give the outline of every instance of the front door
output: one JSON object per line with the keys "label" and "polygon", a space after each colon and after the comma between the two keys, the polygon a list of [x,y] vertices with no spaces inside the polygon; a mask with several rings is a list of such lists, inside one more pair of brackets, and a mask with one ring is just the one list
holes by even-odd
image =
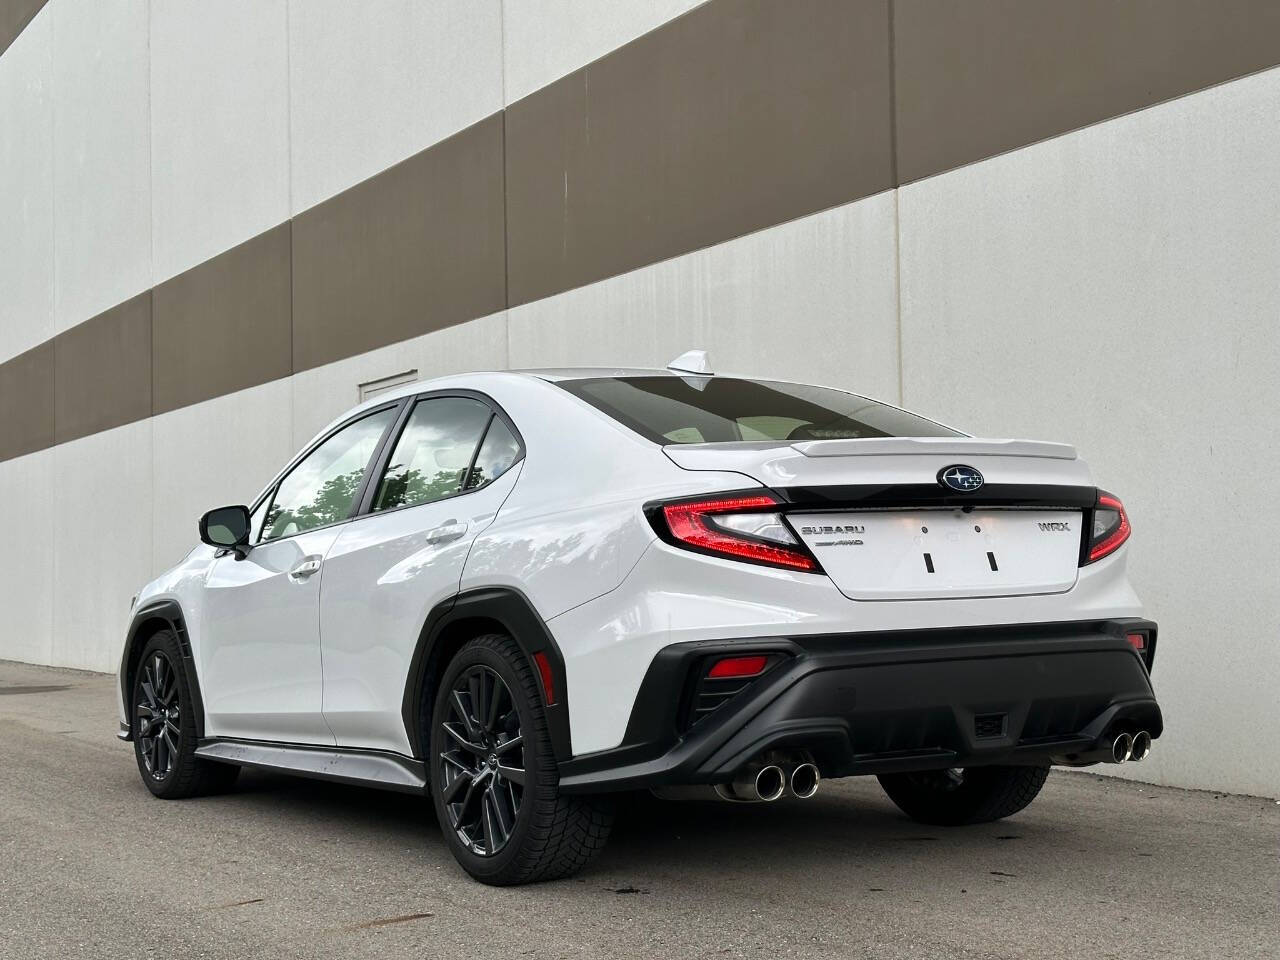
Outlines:
{"label": "front door", "polygon": [[359,418],[325,438],[292,468],[269,497],[256,542],[243,560],[229,553],[217,558],[206,580],[202,638],[202,690],[205,702],[208,735],[307,744],[334,744],[333,736],[323,720],[319,600],[325,560],[357,504],[372,457],[399,409],[393,404]]}

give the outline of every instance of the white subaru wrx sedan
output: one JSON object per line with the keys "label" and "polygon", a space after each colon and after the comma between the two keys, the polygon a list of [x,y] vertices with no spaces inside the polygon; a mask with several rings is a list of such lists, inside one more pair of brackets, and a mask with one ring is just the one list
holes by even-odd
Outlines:
{"label": "white subaru wrx sedan", "polygon": [[896,407],[832,388],[715,375],[697,351],[664,370],[558,370],[476,373],[413,384],[356,408],[324,429],[248,505],[213,509],[200,520],[201,546],[139,593],[120,662],[121,738],[133,741],[141,777],[153,794],[171,799],[228,787],[244,765],[429,795],[446,839],[462,867],[484,883],[510,884],[568,876],[605,844],[611,792],[644,789],[752,802],[813,797],[823,778],[874,774],[905,814],[930,824],[972,824],[1016,814],[1038,794],[1051,765],[1143,760],[1163,725],[1149,679],[1157,637],[1124,573],[1130,524],[1120,500],[1098,489],[1069,445],[973,438]]}

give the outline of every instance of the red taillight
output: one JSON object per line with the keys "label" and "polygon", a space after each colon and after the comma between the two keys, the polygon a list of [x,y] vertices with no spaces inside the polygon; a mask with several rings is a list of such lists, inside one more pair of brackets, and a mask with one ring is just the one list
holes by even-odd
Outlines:
{"label": "red taillight", "polygon": [[1093,515],[1093,526],[1087,562],[1092,563],[1113,553],[1129,538],[1131,531],[1130,523],[1121,501],[1113,495],[1099,491]]}
{"label": "red taillight", "polygon": [[1143,651],[1146,647],[1146,635],[1139,633],[1131,633],[1127,635],[1127,640],[1134,649],[1138,651]]}
{"label": "red taillight", "polygon": [[768,509],[778,507],[778,501],[770,495],[736,495],[701,500],[670,503],[661,506],[661,516],[674,543],[718,555],[796,570],[816,572],[819,567],[783,522],[779,514]]}
{"label": "red taillight", "polygon": [[716,662],[707,674],[708,678],[715,679],[755,677],[764,671],[768,661],[768,657],[764,655],[742,656],[725,658]]}
{"label": "red taillight", "polygon": [[545,652],[539,651],[534,654],[534,660],[539,672],[544,694],[545,702],[548,706],[556,704],[554,677],[549,659]]}

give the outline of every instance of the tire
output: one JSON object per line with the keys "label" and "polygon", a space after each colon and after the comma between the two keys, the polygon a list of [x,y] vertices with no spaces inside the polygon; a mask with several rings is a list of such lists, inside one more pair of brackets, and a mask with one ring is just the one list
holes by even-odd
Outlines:
{"label": "tire", "polygon": [[[144,783],[154,796],[166,799],[179,799],[222,791],[230,787],[239,775],[239,766],[209,761],[196,756],[196,721],[190,682],[176,637],[171,630],[160,630],[147,643],[137,664],[130,704],[130,718],[137,764]],[[167,705],[161,729],[154,725],[159,723],[157,704]],[[158,677],[160,690],[156,690],[153,681]],[[155,737],[145,735],[159,729]]]}
{"label": "tire", "polygon": [[[539,682],[519,646],[508,636],[490,633],[469,641],[447,666],[435,695],[428,738],[432,800],[446,843],[464,870],[481,883],[504,886],[559,879],[574,874],[605,846],[612,822],[612,810],[599,798],[559,794],[558,777]],[[522,786],[501,771],[522,775]],[[495,678],[506,688],[501,693]]]}
{"label": "tire", "polygon": [[1050,766],[996,766],[882,775],[878,779],[891,800],[909,817],[921,823],[948,826],[982,823],[1000,820],[1021,811],[1035,799],[1046,781]]}

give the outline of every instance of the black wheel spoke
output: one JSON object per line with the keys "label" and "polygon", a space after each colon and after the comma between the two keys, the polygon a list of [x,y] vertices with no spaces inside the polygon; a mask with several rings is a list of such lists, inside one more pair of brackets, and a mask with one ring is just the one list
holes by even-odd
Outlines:
{"label": "black wheel spoke", "polygon": [[491,855],[500,848],[499,841],[500,836],[495,815],[492,809],[491,799],[487,790],[482,796],[481,803],[481,812],[486,851]]}
{"label": "black wheel spoke", "polygon": [[512,738],[497,745],[494,751],[497,756],[501,757],[522,745],[522,738],[519,734]]}
{"label": "black wheel spoke", "polygon": [[462,799],[458,805],[459,822],[468,822],[474,818],[467,816],[472,807],[483,795],[479,776],[467,779],[467,788]]}
{"label": "black wheel spoke", "polygon": [[505,686],[498,677],[494,675],[491,695],[486,713],[486,730],[492,733],[497,731],[498,709],[507,692]]}
{"label": "black wheel spoke", "polygon": [[456,689],[452,693],[452,705],[455,712],[465,727],[467,740],[473,741],[478,739],[479,733],[473,721],[469,710],[463,699],[463,693]]}
{"label": "black wheel spoke", "polygon": [[522,787],[525,785],[525,770],[500,764],[496,768],[496,772],[498,776]]}
{"label": "black wheel spoke", "polygon": [[153,661],[153,688],[157,698],[162,705],[168,700],[165,694],[167,683],[164,660],[157,654]]}
{"label": "black wheel spoke", "polygon": [[479,673],[472,673],[468,679],[469,713],[468,718],[473,729],[479,732],[483,731],[483,723],[480,718],[484,716],[483,703],[483,675]]}
{"label": "black wheel spoke", "polygon": [[456,744],[462,748],[478,755],[484,753],[484,749],[483,745],[475,742],[455,729],[450,723],[446,722],[442,726],[446,733],[454,740]]}
{"label": "black wheel spoke", "polygon": [[474,768],[463,762],[453,751],[442,755],[441,760],[454,770],[458,772],[465,777],[470,777],[474,775]]}
{"label": "black wheel spoke", "polygon": [[484,672],[475,675],[472,682],[476,691],[472,701],[476,725],[485,732],[491,732],[491,728],[488,718],[491,703],[496,697],[488,678]]}
{"label": "black wheel spoke", "polygon": [[465,773],[457,776],[450,782],[443,792],[442,799],[446,805],[458,802],[459,795],[470,786],[471,778]]}
{"label": "black wheel spoke", "polygon": [[486,799],[490,808],[495,832],[500,844],[504,844],[509,839],[511,831],[514,825],[514,813],[505,810],[502,795],[506,790],[500,790],[498,781],[491,780],[486,791]]}

